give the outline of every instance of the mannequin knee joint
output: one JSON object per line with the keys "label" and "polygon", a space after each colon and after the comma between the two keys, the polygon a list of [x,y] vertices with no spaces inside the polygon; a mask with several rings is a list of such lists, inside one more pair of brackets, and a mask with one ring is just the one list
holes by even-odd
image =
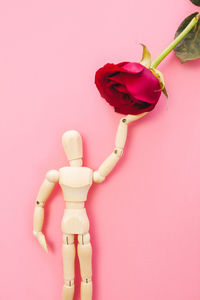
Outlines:
{"label": "mannequin knee joint", "polygon": [[63,237],[63,243],[66,244],[71,245],[69,244],[74,244],[74,235],[70,234],[64,234]]}
{"label": "mannequin knee joint", "polygon": [[88,232],[87,234],[79,235],[78,236],[78,240],[79,244],[85,245],[83,244],[89,244],[90,242],[90,235]]}
{"label": "mannequin knee joint", "polygon": [[74,280],[73,279],[71,280],[65,280],[64,282],[64,286],[67,287],[72,287],[74,284]]}
{"label": "mannequin knee joint", "polygon": [[92,281],[92,279],[90,278],[83,278],[82,281],[83,282],[86,284],[90,284]]}

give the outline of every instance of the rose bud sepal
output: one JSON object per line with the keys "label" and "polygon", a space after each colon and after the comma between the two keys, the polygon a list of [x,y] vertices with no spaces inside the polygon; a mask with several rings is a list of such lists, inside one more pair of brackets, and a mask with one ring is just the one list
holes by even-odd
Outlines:
{"label": "rose bud sepal", "polygon": [[164,77],[162,73],[156,69],[151,67],[151,54],[148,49],[144,44],[141,44],[143,48],[142,60],[140,61],[140,65],[141,64],[147,68],[151,70],[154,75],[159,81],[161,87],[161,91],[163,92],[166,97],[167,98],[168,98],[168,94],[165,85]]}

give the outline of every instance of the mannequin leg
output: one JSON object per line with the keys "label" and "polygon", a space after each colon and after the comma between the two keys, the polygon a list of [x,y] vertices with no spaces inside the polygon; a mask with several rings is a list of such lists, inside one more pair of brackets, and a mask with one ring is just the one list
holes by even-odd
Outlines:
{"label": "mannequin leg", "polygon": [[81,235],[78,236],[78,254],[80,265],[82,281],[81,284],[81,300],[92,300],[92,249],[90,241],[90,235],[88,232],[87,234]]}
{"label": "mannequin leg", "polygon": [[63,244],[62,251],[63,257],[64,277],[64,282],[63,291],[62,300],[73,300],[74,294],[74,268],[75,254],[74,235],[65,235],[64,233],[63,238]]}

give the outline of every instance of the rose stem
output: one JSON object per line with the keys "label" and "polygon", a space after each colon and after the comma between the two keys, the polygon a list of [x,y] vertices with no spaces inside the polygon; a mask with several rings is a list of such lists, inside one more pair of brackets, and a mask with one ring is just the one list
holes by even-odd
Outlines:
{"label": "rose stem", "polygon": [[177,45],[178,44],[182,41],[185,36],[190,32],[197,23],[200,17],[200,14],[197,14],[186,27],[176,38],[159,56],[152,62],[151,66],[152,68],[156,68],[162,61]]}

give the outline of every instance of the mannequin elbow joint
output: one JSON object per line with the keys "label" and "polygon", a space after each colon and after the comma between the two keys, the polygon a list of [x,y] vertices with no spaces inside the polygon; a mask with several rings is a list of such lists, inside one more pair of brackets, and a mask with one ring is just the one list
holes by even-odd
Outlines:
{"label": "mannequin elbow joint", "polygon": [[114,149],[114,153],[117,157],[121,157],[123,153],[123,149],[117,148]]}

